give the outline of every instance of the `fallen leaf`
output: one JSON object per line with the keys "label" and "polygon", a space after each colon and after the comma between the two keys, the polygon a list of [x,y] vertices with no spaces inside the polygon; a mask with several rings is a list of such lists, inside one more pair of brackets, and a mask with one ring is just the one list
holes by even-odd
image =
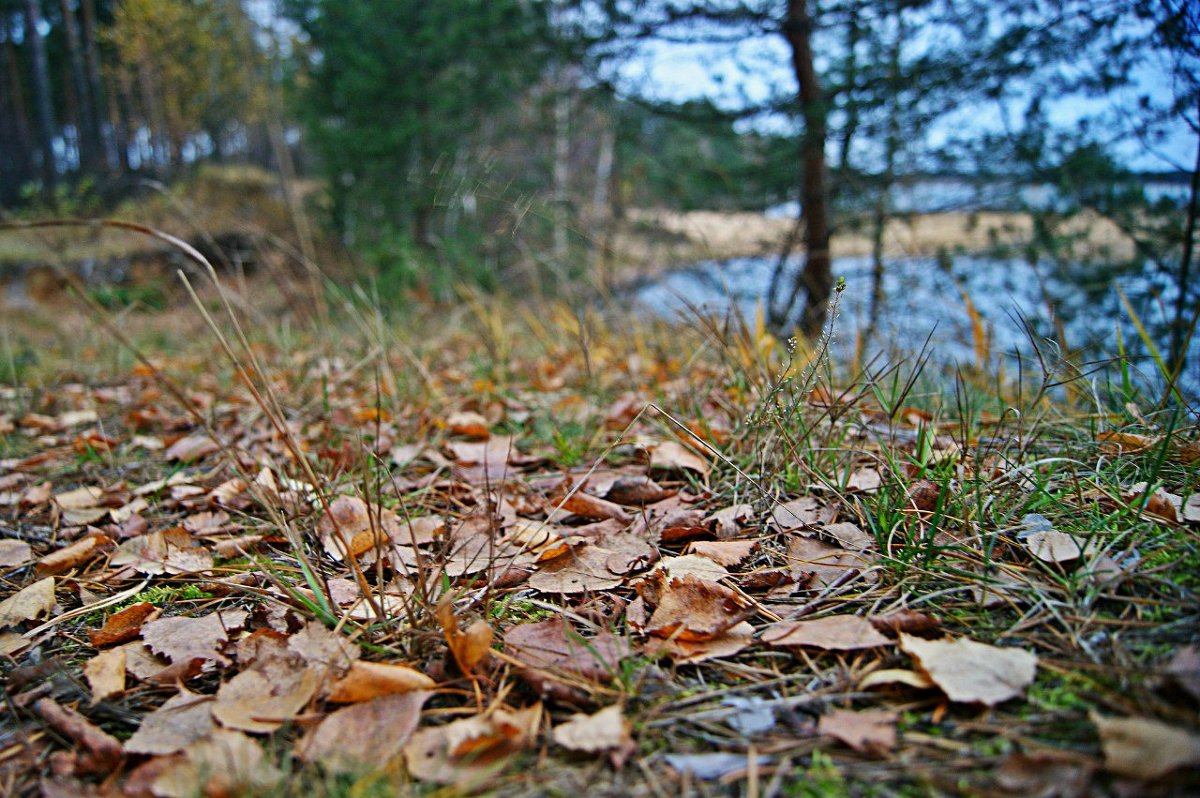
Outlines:
{"label": "fallen leaf", "polygon": [[729,572],[722,566],[710,558],[695,553],[678,557],[667,557],[660,561],[650,574],[650,578],[660,577],[664,582],[671,578],[682,578],[686,576],[690,576],[703,581],[716,582],[729,576]]}
{"label": "fallen leaf", "polygon": [[133,639],[139,635],[143,624],[158,608],[147,602],[141,602],[108,616],[100,629],[88,629],[89,639],[93,647],[97,648],[126,642]]}
{"label": "fallen leaf", "polygon": [[1067,562],[1077,559],[1081,556],[1082,550],[1079,544],[1072,536],[1056,530],[1033,532],[1022,539],[1033,556],[1044,562],[1056,563]]}
{"label": "fallen leaf", "polygon": [[926,689],[934,686],[933,682],[925,673],[904,669],[879,669],[868,674],[860,681],[858,686],[861,691],[884,685],[902,685],[919,689]]}
{"label": "fallen leaf", "polygon": [[836,509],[815,498],[806,496],[795,499],[775,507],[772,513],[772,521],[782,531],[790,531],[798,528],[828,523],[836,516]]}
{"label": "fallen leaf", "polygon": [[754,607],[730,588],[690,574],[677,578],[664,577],[657,593],[657,605],[646,624],[646,633],[656,637],[687,641],[707,641],[719,636],[754,614]]}
{"label": "fallen leaf", "polygon": [[486,780],[503,768],[513,754],[526,747],[535,736],[542,710],[539,704],[525,710],[515,711],[500,708],[486,715],[461,719],[442,726],[417,730],[403,750],[408,772],[418,780],[447,784],[454,784],[467,791],[482,786]]}
{"label": "fallen leaf", "polygon": [[338,709],[322,720],[297,746],[298,755],[304,762],[321,762],[323,766],[334,771],[383,771],[393,759],[400,755],[419,725],[421,708],[432,694],[427,691],[411,691],[381,696]]}
{"label": "fallen leaf", "polygon": [[160,755],[175,753],[211,736],[215,728],[211,710],[213,697],[195,694],[185,689],[168,699],[162,706],[145,716],[137,730],[126,743],[126,751],[133,754]]}
{"label": "fallen leaf", "polygon": [[936,618],[925,613],[909,609],[902,609],[880,616],[868,616],[868,620],[880,631],[896,634],[902,632],[924,636],[937,632],[941,629],[941,622]]}
{"label": "fallen leaf", "polygon": [[330,629],[318,621],[309,620],[303,628],[288,637],[287,648],[297,653],[310,665],[321,668],[325,674],[338,678],[342,677],[359,657],[361,651],[346,636]]}
{"label": "fallen leaf", "polygon": [[66,511],[96,508],[104,493],[102,488],[89,486],[85,486],[53,495],[53,500],[60,510]]}
{"label": "fallen leaf", "polygon": [[570,719],[554,728],[553,735],[554,741],[559,745],[570,750],[588,753],[613,752],[623,759],[631,753],[635,745],[631,736],[631,724],[624,716],[620,705],[612,705],[590,715],[579,713],[573,715]]}
{"label": "fallen leaf", "polygon": [[623,505],[644,506],[658,502],[676,495],[677,491],[665,489],[648,476],[642,475],[628,475],[617,478],[603,495],[608,501]]}
{"label": "fallen leaf", "polygon": [[847,522],[826,525],[821,528],[821,532],[836,541],[845,549],[855,551],[863,551],[874,546],[874,538],[855,524]]}
{"label": "fallen leaf", "polygon": [[35,568],[36,572],[43,575],[50,574],[56,575],[81,566],[98,556],[102,551],[110,549],[115,545],[113,540],[101,533],[92,533],[84,536],[75,542],[41,558]]}
{"label": "fallen leaf", "polygon": [[315,695],[321,684],[322,676],[315,668],[285,664],[280,661],[242,671],[219,687],[212,709],[212,716],[225,728],[258,733],[273,732],[302,712]]}
{"label": "fallen leaf", "polygon": [[450,414],[445,421],[445,425],[450,432],[465,436],[485,439],[490,437],[490,425],[485,417],[475,411],[459,411]]}
{"label": "fallen leaf", "polygon": [[452,597],[446,596],[437,606],[436,615],[452,655],[462,674],[470,676],[474,674],[476,668],[489,654],[494,632],[489,624],[480,618],[465,630],[460,629],[453,607]]}
{"label": "fallen leaf", "polygon": [[1200,702],[1200,648],[1194,645],[1190,645],[1177,651],[1163,671],[1174,679],[1173,680],[1196,700]]}
{"label": "fallen leaf", "polygon": [[169,446],[162,455],[168,462],[190,462],[199,460],[220,450],[220,446],[208,436],[204,434],[199,434],[182,437]]}
{"label": "fallen leaf", "polygon": [[928,640],[902,633],[899,638],[901,649],[912,656],[919,666],[952,702],[981,703],[992,706],[1023,694],[1025,688],[1032,683],[1036,675],[1037,657],[1033,653],[1017,648],[992,646],[965,638]]}
{"label": "fallen leaf", "polygon": [[15,626],[24,621],[36,619],[40,616],[49,614],[55,606],[55,578],[50,576],[33,583],[20,590],[0,603],[0,628]]}
{"label": "fallen leaf", "polygon": [[754,518],[755,513],[753,507],[748,504],[738,504],[721,509],[704,519],[704,523],[712,528],[718,539],[724,540],[741,535],[744,527]]}
{"label": "fallen leaf", "polygon": [[674,638],[661,639],[653,638],[647,641],[643,648],[645,655],[652,658],[669,657],[677,664],[693,664],[717,658],[731,657],[753,644],[754,628],[747,622],[742,622],[709,639],[693,640]]}
{"label": "fallen leaf", "polygon": [[198,795],[212,796],[256,795],[268,793],[284,776],[267,758],[259,744],[240,732],[216,729],[210,737],[191,744],[154,780],[152,787],[153,794],[164,798],[193,798]]}
{"label": "fallen leaf", "polygon": [[1120,775],[1140,779],[1153,779],[1161,777],[1180,767],[1200,765],[1200,736],[1180,728],[1145,718],[1107,718],[1092,711],[1090,718],[1098,730],[1107,769]]}
{"label": "fallen leaf", "polygon": [[869,492],[877,490],[882,484],[882,478],[878,469],[871,467],[857,469],[851,473],[846,483],[846,490],[850,491]]}
{"label": "fallen leaf", "polygon": [[101,701],[121,693],[125,690],[126,667],[124,651],[118,648],[102,652],[86,661],[83,666],[83,672],[91,688],[93,705]]}
{"label": "fallen leaf", "polygon": [[539,564],[538,571],[529,578],[529,586],[544,593],[569,594],[606,590],[621,585],[625,577],[613,573],[608,566],[609,558],[616,552],[590,543],[583,543],[558,557]]}
{"label": "fallen leaf", "polygon": [[150,575],[164,574],[199,573],[211,570],[213,566],[212,554],[192,539],[189,533],[179,527],[175,527],[132,538],[121,543],[110,559],[110,564],[115,567],[129,566],[142,573]]}
{"label": "fallen leaf", "polygon": [[504,648],[506,653],[524,665],[520,675],[538,691],[546,691],[550,685],[566,683],[576,684],[581,680],[602,684],[610,684],[619,673],[619,662],[632,654],[627,641],[604,629],[589,637],[584,637],[573,629],[564,617],[556,617],[537,622],[518,624],[510,628],[504,635]]}
{"label": "fallen leaf", "polygon": [[712,469],[711,463],[697,454],[692,450],[675,441],[666,441],[655,446],[651,451],[650,468],[677,471],[690,470],[705,478]]}
{"label": "fallen leaf", "polygon": [[846,651],[866,649],[891,644],[891,640],[879,633],[867,619],[852,615],[836,615],[817,619],[774,623],[764,630],[762,637],[764,643],[779,647],[801,646],[833,651]]}
{"label": "fallen leaf", "polygon": [[1032,752],[1016,752],[1009,754],[994,772],[995,784],[1007,793],[1027,798],[1084,798],[1093,794],[1092,789],[1093,765],[1066,752],[1047,750]]}
{"label": "fallen leaf", "polygon": [[687,552],[713,561],[722,566],[733,566],[750,557],[757,547],[759,542],[752,540],[721,540],[719,541],[695,541],[688,545]]}
{"label": "fallen leaf", "polygon": [[1181,513],[1184,521],[1191,524],[1200,524],[1200,493],[1193,493],[1186,501],[1183,505]]}
{"label": "fallen leaf", "polygon": [[327,699],[335,703],[355,703],[387,695],[432,689],[436,683],[428,676],[415,669],[403,664],[391,664],[356,660],[351,665],[346,675],[329,685]]}
{"label": "fallen leaf", "polygon": [[733,729],[744,736],[748,737],[767,732],[774,728],[776,722],[775,711],[772,704],[758,696],[742,696],[732,695],[722,700],[722,706],[727,706],[737,710],[724,720]]}
{"label": "fallen leaf", "polygon": [[30,545],[25,541],[10,539],[2,539],[0,543],[0,567],[9,567],[22,565],[32,560],[32,551]]}
{"label": "fallen leaf", "polygon": [[[786,556],[787,566],[800,583],[811,581],[815,588],[827,587],[847,577],[850,571],[867,572],[870,566],[869,562],[861,555],[811,538],[792,536],[788,541]],[[871,573],[865,581],[874,581],[878,577]]]}
{"label": "fallen leaf", "polygon": [[167,658],[176,663],[189,661],[198,658],[211,661],[225,667],[231,663],[219,650],[228,641],[230,632],[240,629],[248,614],[241,610],[224,610],[198,617],[175,616],[160,618],[144,624],[141,631],[143,639],[152,651]]}
{"label": "fallen leaf", "polygon": [[898,715],[894,712],[881,710],[854,711],[838,709],[830,713],[822,715],[818,724],[818,732],[822,735],[832,737],[861,752],[876,755],[882,754],[895,747],[897,738],[896,724]]}

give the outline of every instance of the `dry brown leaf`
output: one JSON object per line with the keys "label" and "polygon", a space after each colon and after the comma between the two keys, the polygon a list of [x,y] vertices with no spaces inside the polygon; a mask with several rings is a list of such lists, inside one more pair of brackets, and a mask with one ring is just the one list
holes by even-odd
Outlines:
{"label": "dry brown leaf", "polygon": [[213,566],[212,554],[193,540],[188,532],[179,526],[171,529],[153,532],[124,541],[109,560],[113,567],[129,566],[138,571],[150,575],[164,574],[198,573],[211,570]]}
{"label": "dry brown leaf", "polygon": [[652,638],[645,643],[643,650],[648,658],[669,657],[677,664],[693,664],[713,659],[733,656],[753,644],[754,627],[746,621],[736,625],[719,635],[707,640],[686,640],[674,638],[663,639]]}
{"label": "dry brown leaf", "polygon": [[772,512],[772,519],[775,525],[782,531],[789,531],[802,527],[830,523],[836,515],[836,509],[814,497],[805,497],[798,498],[776,506]]}
{"label": "dry brown leaf", "polygon": [[675,441],[666,441],[655,446],[651,451],[650,468],[655,468],[675,471],[690,470],[705,478],[713,468],[710,462],[690,449]]}
{"label": "dry brown leaf", "polygon": [[556,743],[570,750],[588,753],[613,752],[622,762],[635,747],[631,734],[631,724],[623,715],[622,708],[618,705],[611,705],[591,715],[576,713],[567,721],[554,727],[553,738]]}
{"label": "dry brown leaf", "polygon": [[141,602],[108,616],[100,629],[88,629],[89,639],[93,647],[98,648],[128,642],[139,635],[143,624],[158,608],[147,602]]}
{"label": "dry brown leaf", "polygon": [[925,673],[904,669],[881,669],[868,674],[860,681],[858,686],[861,691],[884,685],[902,685],[919,689],[925,689],[935,687],[933,682]]}
{"label": "dry brown leaf", "polygon": [[137,679],[145,681],[154,677],[171,664],[167,659],[155,655],[143,641],[133,640],[118,647],[125,652],[127,674],[133,675]]}
{"label": "dry brown leaf", "polygon": [[627,475],[616,478],[602,495],[608,501],[623,505],[644,506],[658,502],[676,495],[677,491],[665,489],[648,476],[644,475]]}
{"label": "dry brown leaf", "polygon": [[126,655],[122,649],[117,648],[102,652],[86,661],[83,666],[83,672],[91,688],[93,705],[101,701],[123,692],[125,688],[126,666]]}
{"label": "dry brown leaf", "polygon": [[874,540],[872,536],[853,523],[845,522],[826,525],[821,528],[821,532],[838,542],[844,549],[855,551],[864,551],[874,546]]}
{"label": "dry brown leaf", "polygon": [[837,615],[817,619],[774,623],[764,630],[762,637],[764,643],[779,647],[802,646],[833,651],[846,651],[866,649],[891,644],[890,640],[878,632],[868,619],[852,615]]}
{"label": "dry brown leaf", "polygon": [[757,547],[759,542],[752,540],[722,540],[718,541],[695,541],[688,545],[687,553],[694,555],[701,556],[726,567],[735,565],[750,557]]}
{"label": "dry brown leaf", "polygon": [[876,755],[882,754],[895,747],[897,739],[896,721],[898,716],[895,712],[880,710],[853,711],[839,709],[821,716],[818,725],[818,732],[823,735],[832,737],[861,752]]}
{"label": "dry brown leaf", "polygon": [[317,762],[334,771],[381,771],[401,753],[419,724],[421,708],[432,693],[425,691],[412,691],[404,693],[385,695],[338,709],[327,716],[298,744],[297,751],[302,761]]}
{"label": "dry brown leaf", "polygon": [[490,437],[490,424],[486,418],[478,412],[470,411],[458,411],[450,414],[444,422],[447,429],[452,433],[469,437],[486,439]]}
{"label": "dry brown leaf", "polygon": [[1023,537],[1023,541],[1033,556],[1044,562],[1057,563],[1073,561],[1081,556],[1082,550],[1078,542],[1071,535],[1055,530],[1033,532]]}
{"label": "dry brown leaf", "polygon": [[1175,682],[1195,699],[1200,702],[1200,648],[1194,645],[1189,645],[1177,651],[1164,669],[1164,673],[1170,676]]}
{"label": "dry brown leaf", "polygon": [[436,683],[428,676],[406,665],[355,660],[351,665],[346,675],[329,685],[327,699],[335,703],[356,703],[386,695],[432,689]]}
{"label": "dry brown leaf", "polygon": [[238,732],[216,729],[212,736],[189,745],[182,754],[170,761],[169,765],[152,783],[153,794],[162,798],[194,798],[199,795],[217,797],[268,793],[284,776],[266,757],[258,743],[251,738]]}
{"label": "dry brown leaf", "polygon": [[257,733],[273,732],[300,714],[316,694],[322,681],[322,674],[314,667],[288,665],[275,661],[267,665],[242,671],[219,687],[212,709],[213,717],[225,728]]}
{"label": "dry brown leaf", "polygon": [[538,686],[558,674],[568,674],[585,680],[607,684],[619,673],[618,667],[621,660],[631,654],[627,641],[605,630],[586,638],[576,632],[563,617],[556,617],[534,623],[526,623],[513,626],[504,635],[505,651],[526,666],[523,676]]}
{"label": "dry brown leaf", "polygon": [[1023,694],[1025,688],[1032,683],[1036,675],[1037,657],[1033,653],[1017,648],[992,646],[964,638],[936,640],[928,640],[902,633],[900,637],[900,648],[913,657],[919,666],[952,701],[967,703],[981,703],[992,706]]}
{"label": "dry brown leaf", "polygon": [[151,650],[175,663],[186,662],[197,658],[212,661],[225,667],[231,663],[219,650],[228,642],[230,632],[240,629],[248,614],[241,610],[224,610],[198,617],[171,616],[144,623],[141,632],[143,639]]}
{"label": "dry brown leaf", "polygon": [[369,507],[365,501],[355,496],[339,496],[329,504],[328,510],[317,523],[318,536],[327,552],[334,559],[340,562],[348,556],[357,557],[379,546],[387,540],[383,519],[383,515],[392,511],[377,507]]}
{"label": "dry brown leaf", "polygon": [[479,619],[465,630],[461,630],[454,612],[452,597],[448,595],[439,602],[436,611],[436,615],[450,650],[461,673],[468,676],[473,675],[477,666],[488,656],[493,638],[493,630],[486,621]]}
{"label": "dry brown leaf", "polygon": [[703,581],[716,582],[731,575],[722,565],[709,558],[698,554],[691,554],[677,557],[667,557],[660,561],[647,578],[657,579],[663,582],[669,579],[690,576]]}
{"label": "dry brown leaf", "polygon": [[1092,764],[1066,752],[1046,750],[1033,752],[1016,752],[1008,755],[996,770],[994,776],[996,785],[1009,794],[1018,795],[1022,798],[1085,798],[1092,795],[1092,780],[1094,768]]}
{"label": "dry brown leaf", "polygon": [[1191,524],[1200,524],[1200,493],[1193,493],[1186,501],[1183,505],[1181,511],[1182,517],[1185,522]]}
{"label": "dry brown leaf", "polygon": [[32,551],[30,545],[24,541],[12,539],[2,539],[0,543],[0,567],[9,567],[22,565],[32,560]]}
{"label": "dry brown leaf", "polygon": [[145,716],[137,730],[126,743],[126,750],[132,754],[161,755],[174,753],[211,736],[215,728],[211,710],[213,697],[183,690],[167,700],[162,706]]}
{"label": "dry brown leaf", "polygon": [[544,593],[569,594],[606,590],[620,585],[624,580],[623,576],[613,573],[608,566],[609,558],[618,552],[588,543],[582,543],[557,558],[540,563],[537,571],[529,579],[529,586]]}
{"label": "dry brown leaf", "polygon": [[300,655],[308,664],[322,669],[327,674],[337,677],[343,676],[360,654],[360,650],[345,635],[337,633],[318,621],[309,620],[301,630],[287,638],[287,648]]}
{"label": "dry brown leaf", "polygon": [[688,574],[679,578],[664,578],[657,592],[657,605],[646,625],[646,633],[652,636],[692,642],[713,640],[755,613],[755,607],[728,587]]}
{"label": "dry brown leaf", "polygon": [[[786,556],[787,564],[793,575],[802,583],[810,576],[814,587],[827,587],[847,577],[850,571],[866,572],[870,564],[862,555],[810,538],[793,536],[789,538]],[[873,581],[878,578],[872,573],[865,577],[867,581]]]}
{"label": "dry brown leaf", "polygon": [[115,545],[114,541],[106,535],[94,532],[86,535],[73,543],[41,558],[35,568],[37,573],[43,575],[56,575],[81,566]]}
{"label": "dry brown leaf", "polygon": [[704,523],[711,528],[719,539],[724,540],[740,536],[745,526],[755,517],[754,508],[748,504],[738,504],[721,509],[704,519]]}
{"label": "dry brown leaf", "polygon": [[456,785],[465,790],[477,788],[506,765],[511,755],[527,746],[535,737],[542,710],[539,704],[524,710],[514,711],[501,708],[486,715],[462,719],[443,726],[418,730],[404,748],[404,756],[409,773],[419,780]]}
{"label": "dry brown leaf", "polygon": [[58,508],[63,511],[89,509],[97,507],[104,493],[103,489],[98,487],[85,486],[53,495],[53,499]]}
{"label": "dry brown leaf", "polygon": [[878,469],[871,467],[857,469],[849,475],[846,485],[847,491],[870,492],[876,490],[882,485],[882,478]]}
{"label": "dry brown leaf", "polygon": [[925,613],[909,609],[901,609],[879,616],[869,616],[868,620],[880,631],[895,634],[902,632],[922,636],[926,636],[941,630],[941,622],[936,618]]}
{"label": "dry brown leaf", "polygon": [[1140,779],[1153,779],[1161,777],[1180,767],[1200,765],[1200,736],[1183,729],[1146,718],[1106,718],[1094,712],[1089,716],[1098,729],[1107,769],[1120,775]]}
{"label": "dry brown leaf", "polygon": [[33,583],[20,590],[0,603],[0,628],[15,626],[24,621],[31,620],[50,613],[55,606],[55,578],[50,576]]}
{"label": "dry brown leaf", "polygon": [[196,434],[180,438],[170,445],[163,454],[164,458],[171,462],[190,462],[202,459],[220,450],[220,446],[206,434]]}

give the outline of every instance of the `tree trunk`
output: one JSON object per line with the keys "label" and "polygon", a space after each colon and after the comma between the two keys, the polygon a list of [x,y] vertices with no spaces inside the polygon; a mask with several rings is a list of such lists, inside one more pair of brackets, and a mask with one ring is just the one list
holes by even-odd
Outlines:
{"label": "tree trunk", "polygon": [[38,132],[38,142],[41,153],[41,171],[44,196],[48,199],[53,198],[53,190],[57,181],[57,168],[54,147],[55,128],[48,62],[44,41],[39,30],[42,18],[37,0],[24,0],[25,35],[32,53],[32,76]]}
{"label": "tree trunk", "polygon": [[553,221],[553,254],[557,273],[561,280],[565,274],[569,250],[568,227],[569,223],[570,133],[570,122],[573,85],[569,71],[564,69],[559,73],[554,104],[554,150],[553,173],[554,209]]}
{"label": "tree trunk", "polygon": [[[1195,332],[1198,312],[1189,300],[1191,285],[1190,269],[1194,254],[1197,224],[1200,211],[1200,141],[1198,141],[1196,161],[1192,173],[1187,215],[1183,235],[1180,268],[1177,280],[1178,291],[1174,317],[1171,327],[1170,350],[1171,382],[1176,383],[1184,368],[1191,339]],[[1186,318],[1190,307],[1191,321]]]}
{"label": "tree trunk", "polygon": [[[102,155],[101,166],[106,171],[127,166],[120,153],[121,140],[118,134],[120,126],[117,116],[113,112],[113,94],[106,89],[101,70],[96,33],[96,14],[94,0],[81,0],[80,5],[82,25],[82,46],[84,63],[93,117],[92,121]],[[102,108],[107,106],[110,130],[106,131],[104,119],[105,113]],[[110,158],[116,155],[115,164]]]}
{"label": "tree trunk", "polygon": [[796,277],[789,298],[779,317],[771,319],[772,325],[779,333],[784,330],[801,290],[806,294],[799,324],[800,333],[811,340],[819,336],[824,326],[833,285],[829,239],[829,215],[825,149],[828,136],[826,99],[823,95],[815,69],[811,43],[812,25],[807,0],[789,0],[787,15],[783,30],[792,52],[792,63],[799,89],[800,108],[805,128],[801,143],[801,220],[804,226],[805,262],[803,269]]}
{"label": "tree trunk", "polygon": [[2,82],[5,88],[0,91],[0,133],[10,145],[2,148],[3,153],[0,158],[0,191],[0,203],[14,203],[19,199],[21,186],[35,178],[34,157],[31,148],[30,125],[17,65],[17,54],[12,43],[11,32],[5,20],[3,34],[4,38],[0,45],[0,69],[3,73]]}
{"label": "tree trunk", "polygon": [[102,146],[97,117],[94,111],[94,100],[87,78],[83,48],[74,12],[71,7],[70,0],[61,0],[60,5],[72,84],[77,101],[76,130],[80,159],[81,171],[85,174],[97,174],[101,162]]}

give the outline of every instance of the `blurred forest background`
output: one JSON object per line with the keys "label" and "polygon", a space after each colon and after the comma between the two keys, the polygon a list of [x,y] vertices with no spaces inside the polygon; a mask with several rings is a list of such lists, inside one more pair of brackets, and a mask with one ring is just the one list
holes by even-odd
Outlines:
{"label": "blurred forest background", "polygon": [[[950,239],[921,254],[928,269],[985,268],[954,258],[969,249],[997,269],[1019,261],[1039,283],[1046,318],[1038,333],[1061,350],[1084,348],[1065,331],[1072,312],[1131,317],[1146,335],[1123,344],[1155,361],[1160,377],[1200,371],[1193,342],[1200,299],[1193,266],[1200,156],[1200,10],[1189,0],[783,0],[693,2],[616,0],[0,0],[0,207],[7,219],[114,215],[138,221],[137,207],[186,184],[192,203],[228,207],[225,226],[253,218],[261,195],[283,209],[272,234],[296,264],[340,264],[350,276],[369,279],[379,295],[448,299],[462,286],[555,294],[605,289],[690,258],[756,255],[774,263],[762,307],[772,330],[815,338],[825,325],[843,241],[857,240],[870,307],[859,336],[872,336],[894,256],[887,241],[898,219],[951,217],[973,244]],[[718,211],[736,229],[753,215],[774,221],[750,253],[741,245],[641,250],[629,244],[687,239],[670,221],[696,211]],[[30,270],[46,255],[0,241],[0,269]],[[1097,305],[1121,277],[1132,277],[1116,305]]]}

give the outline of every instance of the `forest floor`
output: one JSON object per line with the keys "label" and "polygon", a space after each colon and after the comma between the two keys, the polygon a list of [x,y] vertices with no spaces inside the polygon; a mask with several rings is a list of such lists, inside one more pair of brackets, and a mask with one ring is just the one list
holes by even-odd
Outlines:
{"label": "forest floor", "polygon": [[6,700],[0,712],[0,793],[7,795],[302,796],[489,795],[994,796],[1185,796],[1200,792],[1200,441],[1194,416],[1164,411],[1113,372],[1025,371],[1020,384],[983,371],[935,374],[916,351],[894,351],[889,366],[831,362],[818,346],[792,349],[730,320],[633,321],[616,312],[465,296],[456,305],[388,314],[343,295],[330,315],[275,314],[286,293],[261,278],[242,289],[197,286],[197,303],[157,313],[44,309],[0,322],[0,637]]}

